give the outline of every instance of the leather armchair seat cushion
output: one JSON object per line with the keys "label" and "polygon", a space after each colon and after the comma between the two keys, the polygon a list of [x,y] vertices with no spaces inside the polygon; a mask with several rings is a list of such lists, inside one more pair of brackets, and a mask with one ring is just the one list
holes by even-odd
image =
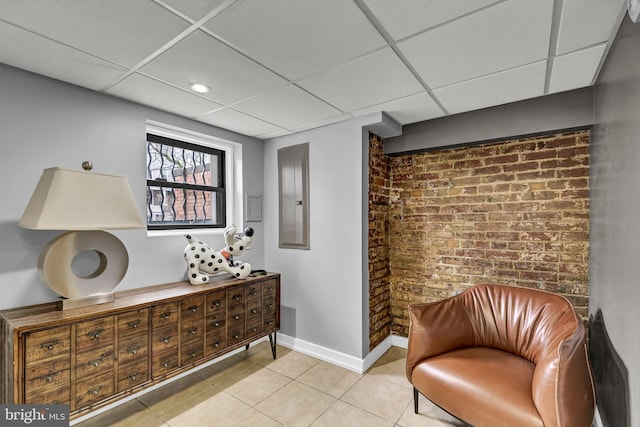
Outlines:
{"label": "leather armchair seat cushion", "polygon": [[485,347],[477,347],[452,351],[423,361],[416,365],[412,375],[412,383],[436,404],[447,409],[472,425],[483,424],[498,427],[544,427],[532,399],[532,382],[535,366],[527,360],[507,352]]}

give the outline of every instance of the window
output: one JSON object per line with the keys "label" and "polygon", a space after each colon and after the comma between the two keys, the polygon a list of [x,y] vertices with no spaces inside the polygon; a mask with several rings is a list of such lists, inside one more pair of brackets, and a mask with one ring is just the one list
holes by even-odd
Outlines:
{"label": "window", "polygon": [[225,150],[204,145],[200,145],[161,135],[156,132],[147,132],[147,230],[165,230],[222,228],[226,227],[228,209],[226,170],[227,166]]}

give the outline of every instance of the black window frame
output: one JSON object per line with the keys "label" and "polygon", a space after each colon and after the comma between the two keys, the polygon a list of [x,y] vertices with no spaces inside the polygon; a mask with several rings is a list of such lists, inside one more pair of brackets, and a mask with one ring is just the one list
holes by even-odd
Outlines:
{"label": "black window frame", "polygon": [[[217,170],[216,181],[219,186],[211,186],[178,182],[170,182],[165,180],[151,179],[146,179],[147,193],[147,198],[146,207],[147,215],[146,222],[148,231],[167,230],[213,229],[225,229],[227,224],[226,199],[226,163],[225,161],[226,151],[204,145],[195,144],[172,138],[161,136],[153,133],[147,132],[146,146],[147,154],[147,172],[149,167],[149,143],[151,142],[208,154],[214,155],[217,160],[216,170]],[[216,223],[209,223],[187,222],[180,223],[176,222],[169,224],[164,223],[154,224],[152,219],[151,210],[153,195],[150,191],[152,187],[179,189],[210,192],[216,197],[215,212],[215,217],[220,220]]]}

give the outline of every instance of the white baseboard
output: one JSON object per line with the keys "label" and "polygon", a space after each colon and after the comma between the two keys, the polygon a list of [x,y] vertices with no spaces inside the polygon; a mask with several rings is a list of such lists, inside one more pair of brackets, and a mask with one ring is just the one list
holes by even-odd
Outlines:
{"label": "white baseboard", "polygon": [[595,411],[593,425],[593,427],[603,427],[603,423],[601,417],[599,413],[598,407],[596,405]]}
{"label": "white baseboard", "polygon": [[393,346],[407,348],[407,338],[397,336],[393,335],[388,337],[366,355],[364,359],[353,356],[308,342],[303,340],[279,333],[278,334],[278,344],[291,349],[327,362],[350,370],[360,374],[366,372],[387,350]]}

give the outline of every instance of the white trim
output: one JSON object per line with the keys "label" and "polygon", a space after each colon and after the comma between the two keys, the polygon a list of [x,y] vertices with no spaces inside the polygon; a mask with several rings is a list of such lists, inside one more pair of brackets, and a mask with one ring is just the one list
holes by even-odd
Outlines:
{"label": "white trim", "polygon": [[593,427],[603,427],[603,423],[601,417],[599,413],[598,407],[596,405],[595,410],[593,423]]}
{"label": "white trim", "polygon": [[277,343],[282,346],[344,368],[348,369],[357,373],[361,374],[367,371],[387,350],[393,346],[403,347],[402,340],[398,340],[398,345],[394,343],[394,336],[389,336],[366,355],[363,359],[340,352],[280,333],[278,333]]}
{"label": "white trim", "polygon": [[296,338],[280,333],[278,333],[277,344],[278,344],[304,354],[314,357],[327,362],[353,371],[357,373],[364,373],[364,364],[362,359],[324,347]]}
{"label": "white trim", "polygon": [[392,346],[394,346],[406,349],[408,348],[408,337],[405,337],[397,335],[391,335],[391,338]]}
{"label": "white trim", "polygon": [[392,347],[392,340],[390,336],[386,338],[366,355],[363,361],[363,367],[365,372],[388,350]]}

